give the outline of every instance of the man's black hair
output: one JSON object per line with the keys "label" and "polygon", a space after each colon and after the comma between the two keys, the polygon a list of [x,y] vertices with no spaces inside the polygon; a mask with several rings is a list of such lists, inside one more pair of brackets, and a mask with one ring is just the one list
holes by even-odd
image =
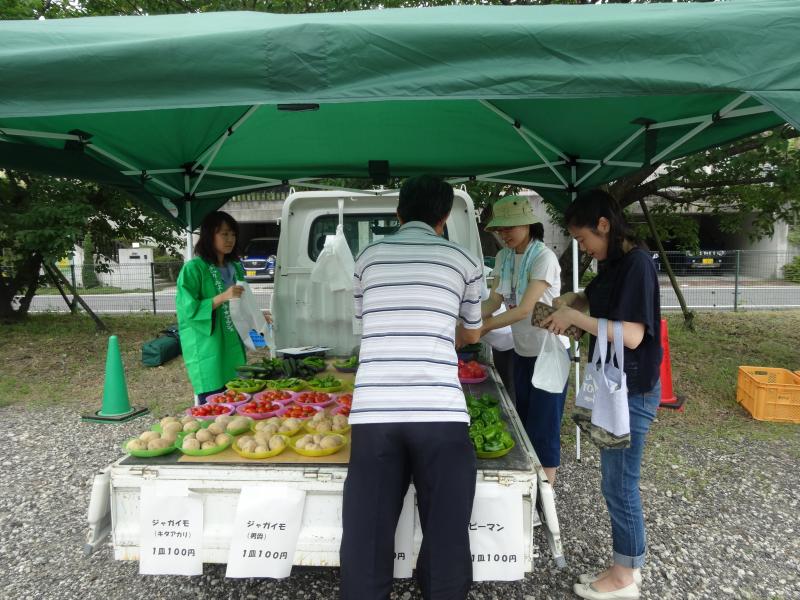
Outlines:
{"label": "man's black hair", "polygon": [[199,239],[195,246],[195,254],[203,258],[205,261],[215,265],[217,264],[217,253],[214,247],[214,235],[219,229],[225,222],[236,235],[236,242],[231,252],[225,255],[224,260],[226,262],[235,261],[239,260],[239,253],[238,249],[239,237],[239,229],[238,224],[234,218],[226,212],[220,211],[215,211],[207,215],[201,223],[200,228]]}
{"label": "man's black hair", "polygon": [[452,208],[454,195],[452,186],[440,178],[432,175],[420,175],[406,179],[400,189],[397,213],[403,223],[414,221],[421,221],[433,227],[442,221],[450,212]]}

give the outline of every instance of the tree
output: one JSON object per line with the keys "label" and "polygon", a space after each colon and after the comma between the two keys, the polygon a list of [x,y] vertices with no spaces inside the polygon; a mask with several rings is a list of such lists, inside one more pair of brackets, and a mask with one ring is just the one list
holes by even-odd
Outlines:
{"label": "tree", "polygon": [[94,244],[92,238],[91,231],[87,231],[83,241],[82,283],[84,288],[87,289],[99,286],[99,281],[95,269],[94,257],[95,251]]}
{"label": "tree", "polygon": [[[43,263],[51,264],[72,254],[75,244],[82,242],[89,235],[95,247],[100,249],[112,247],[117,240],[130,241],[148,237],[164,248],[172,246],[179,231],[177,225],[160,216],[147,213],[123,193],[92,184],[11,171],[0,171],[0,245],[5,250],[3,268],[0,272],[0,322],[20,320],[26,316],[32,299],[41,280],[40,273]],[[91,253],[85,252],[85,264],[92,266]],[[88,286],[90,282],[84,279],[84,285]],[[105,268],[101,262],[97,269]]]}

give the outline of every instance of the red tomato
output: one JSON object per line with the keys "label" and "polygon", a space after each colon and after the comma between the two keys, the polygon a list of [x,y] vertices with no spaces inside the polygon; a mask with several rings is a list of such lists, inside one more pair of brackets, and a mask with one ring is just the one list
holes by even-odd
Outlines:
{"label": "red tomato", "polygon": [[283,406],[268,400],[261,399],[255,400],[243,405],[240,409],[240,412],[251,414],[256,413],[261,413],[274,412],[280,410]]}
{"label": "red tomato", "polygon": [[337,399],[337,403],[343,406],[352,407],[352,394],[341,394]]}
{"label": "red tomato", "polygon": [[259,400],[274,401],[283,400],[287,400],[292,397],[290,393],[282,390],[269,390],[263,392],[258,395]]}
{"label": "red tomato", "polygon": [[286,412],[283,416],[289,418],[295,418],[304,419],[313,416],[317,412],[312,406],[308,405],[301,405],[291,404]]}
{"label": "red tomato", "polygon": [[191,408],[190,411],[193,416],[216,416],[230,413],[230,407],[212,403],[208,403],[203,405]]}
{"label": "red tomato", "polygon": [[331,397],[328,393],[314,392],[304,392],[295,397],[295,402],[301,404],[323,404],[329,401]]}

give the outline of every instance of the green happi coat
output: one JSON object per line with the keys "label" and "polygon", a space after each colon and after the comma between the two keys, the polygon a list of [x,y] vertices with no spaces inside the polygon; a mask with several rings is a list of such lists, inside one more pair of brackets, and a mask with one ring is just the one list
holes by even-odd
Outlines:
{"label": "green happi coat", "polygon": [[[176,309],[183,357],[195,394],[216,390],[235,377],[235,368],[246,363],[245,349],[231,321],[228,302],[212,311],[212,299],[226,289],[217,267],[208,263],[199,256],[183,265],[177,281]],[[235,262],[236,280],[244,280],[244,273],[240,263]]]}

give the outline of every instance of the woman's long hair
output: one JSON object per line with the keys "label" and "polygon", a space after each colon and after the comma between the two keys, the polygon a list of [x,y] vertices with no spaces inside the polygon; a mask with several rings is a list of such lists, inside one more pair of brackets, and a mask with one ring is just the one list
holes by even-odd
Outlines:
{"label": "woman's long hair", "polygon": [[643,246],[641,241],[627,222],[621,208],[615,199],[608,193],[600,189],[593,189],[578,196],[567,208],[564,214],[564,223],[566,227],[586,227],[596,233],[599,220],[602,216],[607,219],[610,225],[607,256],[608,259],[618,259],[624,255],[624,244],[626,240],[635,246]]}
{"label": "woman's long hair", "polygon": [[225,255],[224,262],[239,261],[239,252],[238,248],[239,240],[239,229],[238,224],[234,218],[226,212],[220,211],[215,211],[207,215],[201,223],[199,237],[194,249],[196,254],[211,264],[217,264],[217,253],[214,247],[214,235],[219,230],[223,223],[227,224],[232,231],[236,234],[236,242],[231,252]]}

